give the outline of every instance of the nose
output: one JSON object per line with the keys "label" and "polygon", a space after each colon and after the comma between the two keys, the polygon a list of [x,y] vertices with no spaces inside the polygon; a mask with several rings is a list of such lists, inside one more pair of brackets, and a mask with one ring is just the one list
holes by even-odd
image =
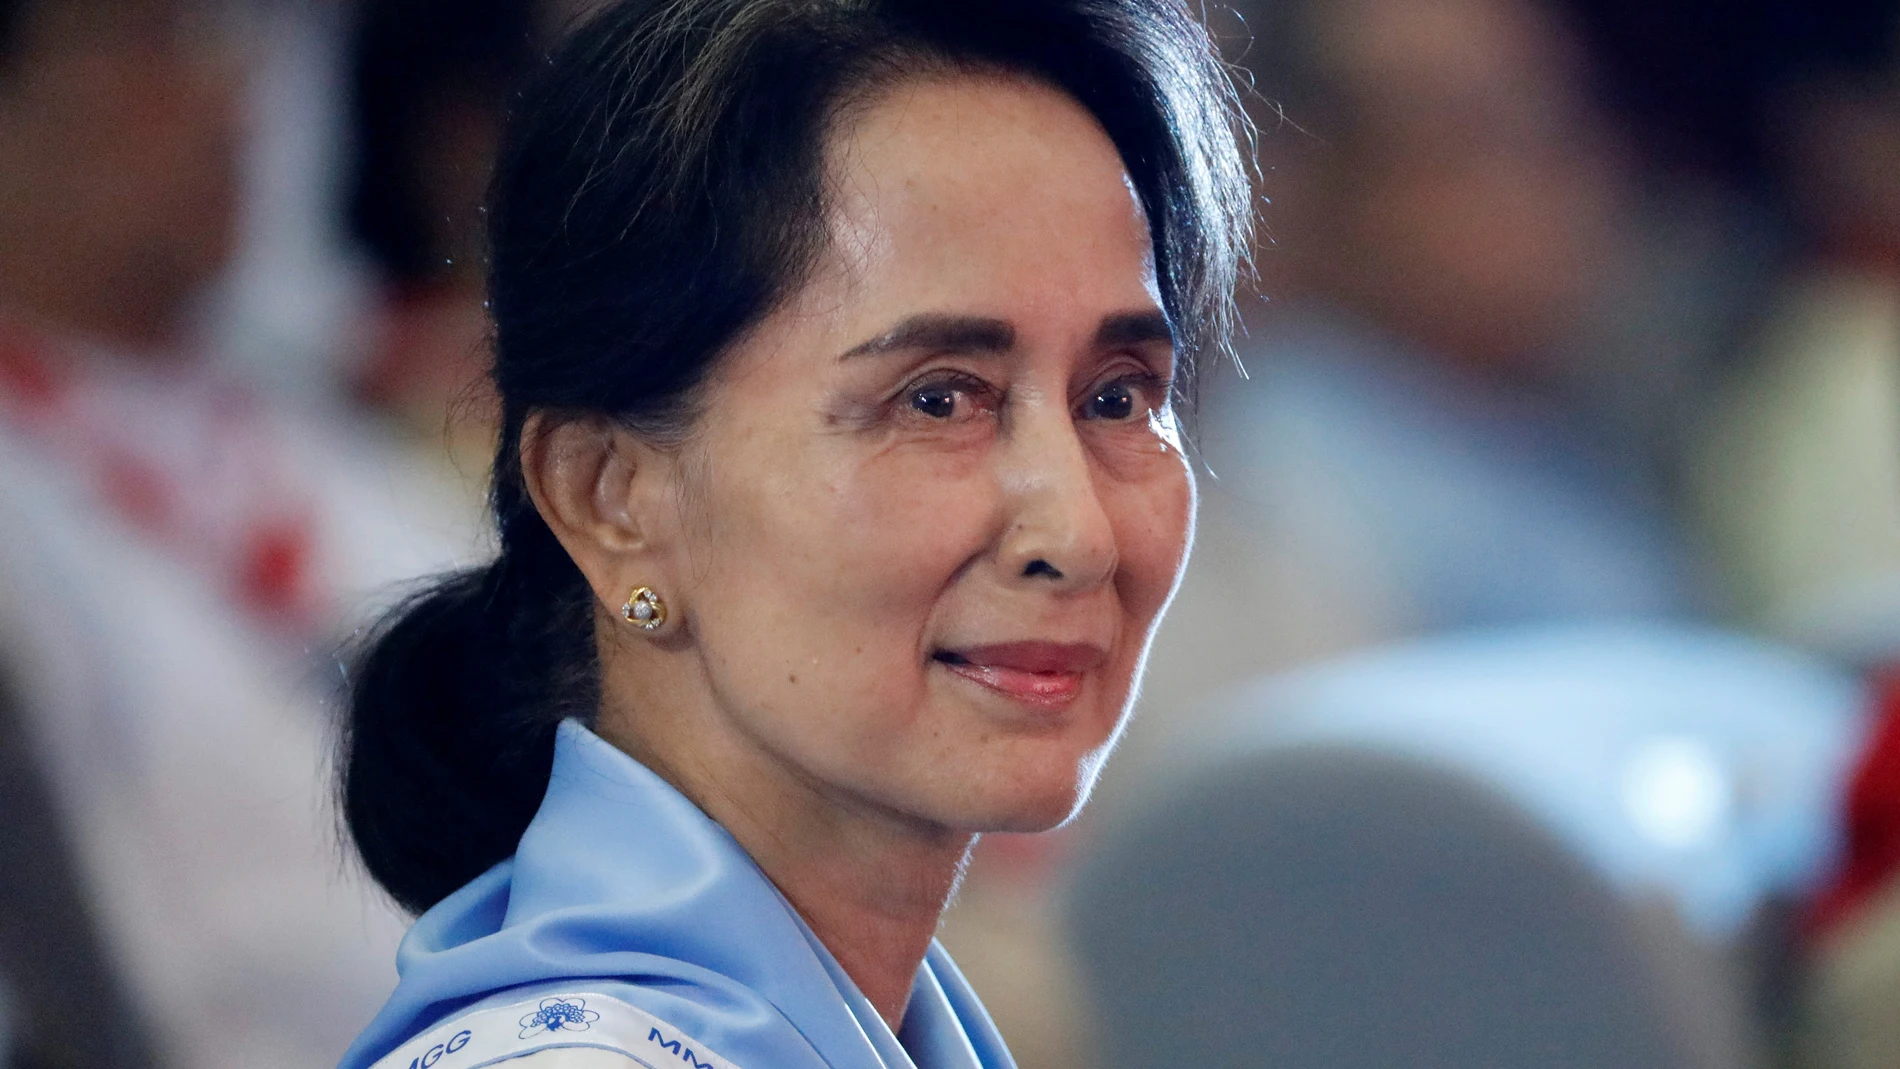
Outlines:
{"label": "nose", "polygon": [[1110,516],[1099,494],[1087,451],[1065,407],[1059,403],[1028,412],[1019,409],[1002,452],[1001,480],[1009,506],[1009,521],[999,550],[1003,572],[1014,581],[1044,585],[1063,591],[1086,591],[1111,581],[1118,564],[1118,548]]}

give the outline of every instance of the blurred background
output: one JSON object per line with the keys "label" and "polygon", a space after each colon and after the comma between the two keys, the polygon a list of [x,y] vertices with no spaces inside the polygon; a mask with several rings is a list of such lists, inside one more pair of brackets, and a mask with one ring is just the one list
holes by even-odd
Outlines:
{"label": "blurred background", "polygon": [[[1211,0],[1205,6],[1257,123],[1262,228],[1237,362],[1208,372],[1196,424],[1203,504],[1195,558],[1150,664],[1140,711],[1082,821],[1050,836],[986,838],[942,933],[1028,1069],[1098,1066],[1900,1066],[1900,0]],[[481,283],[482,188],[512,86],[582,0],[0,0],[0,1066],[330,1066],[389,991],[402,920],[345,858],[325,796],[337,646],[415,578],[485,554],[481,509],[490,430]]]}

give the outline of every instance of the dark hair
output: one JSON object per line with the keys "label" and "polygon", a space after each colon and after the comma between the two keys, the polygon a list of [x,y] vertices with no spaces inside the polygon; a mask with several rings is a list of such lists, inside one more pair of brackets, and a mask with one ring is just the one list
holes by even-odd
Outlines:
{"label": "dark hair", "polygon": [[25,0],[0,0],[0,72],[3,72],[11,56],[15,32],[25,7]]}
{"label": "dark hair", "polygon": [[1865,82],[1892,77],[1900,63],[1900,6],[1889,0],[1764,0],[1740,4],[1710,4],[1700,0],[1562,0],[1574,14],[1604,66],[1611,99],[1654,153],[1667,162],[1712,170],[1749,184],[1767,181],[1776,149],[1775,103],[1790,86],[1817,75]]}
{"label": "dark hair", "polygon": [[[390,281],[415,284],[445,273],[433,231],[444,221],[432,219],[423,186],[428,125],[441,120],[439,109],[453,103],[492,114],[499,128],[510,94],[536,57],[535,0],[376,0],[359,6],[349,44],[350,124],[353,145],[347,217],[352,235]],[[479,219],[449,220],[451,227],[480,228]]]}
{"label": "dark hair", "polygon": [[1063,89],[1092,112],[1117,147],[1149,218],[1164,310],[1176,327],[1184,404],[1196,358],[1225,350],[1237,266],[1249,249],[1249,199],[1232,91],[1202,29],[1176,0],[627,0],[602,11],[561,44],[516,101],[490,196],[490,290],[502,424],[491,492],[501,551],[492,565],[453,576],[393,613],[356,662],[341,765],[344,817],[368,869],[403,906],[420,912],[514,851],[547,786],[555,725],[566,715],[592,721],[599,699],[591,590],[528,499],[517,453],[529,414],[607,414],[636,430],[665,436],[690,425],[694,391],[730,344],[798,286],[825,241],[824,136],[838,109],[918,70],[1003,70]]}

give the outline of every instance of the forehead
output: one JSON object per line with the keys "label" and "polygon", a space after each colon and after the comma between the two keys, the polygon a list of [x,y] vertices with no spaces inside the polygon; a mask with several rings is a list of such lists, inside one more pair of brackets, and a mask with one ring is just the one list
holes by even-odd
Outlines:
{"label": "forehead", "polygon": [[860,295],[901,295],[908,301],[961,306],[985,303],[1020,306],[1079,298],[1129,305],[1155,302],[1150,236],[1143,212],[1115,147],[1094,117],[1068,95],[1033,80],[998,74],[949,74],[905,80],[853,109],[830,140],[829,165],[834,258]]}

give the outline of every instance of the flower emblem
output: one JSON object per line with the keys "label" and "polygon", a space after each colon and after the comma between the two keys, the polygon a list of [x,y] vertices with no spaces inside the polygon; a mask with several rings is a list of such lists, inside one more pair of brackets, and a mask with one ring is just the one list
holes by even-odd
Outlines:
{"label": "flower emblem", "polygon": [[583,1031],[588,1029],[591,1023],[599,1019],[599,1013],[585,1008],[585,1000],[578,998],[570,999],[551,997],[540,1001],[537,1011],[521,1018],[519,1038],[525,1039],[547,1032],[572,1031]]}

